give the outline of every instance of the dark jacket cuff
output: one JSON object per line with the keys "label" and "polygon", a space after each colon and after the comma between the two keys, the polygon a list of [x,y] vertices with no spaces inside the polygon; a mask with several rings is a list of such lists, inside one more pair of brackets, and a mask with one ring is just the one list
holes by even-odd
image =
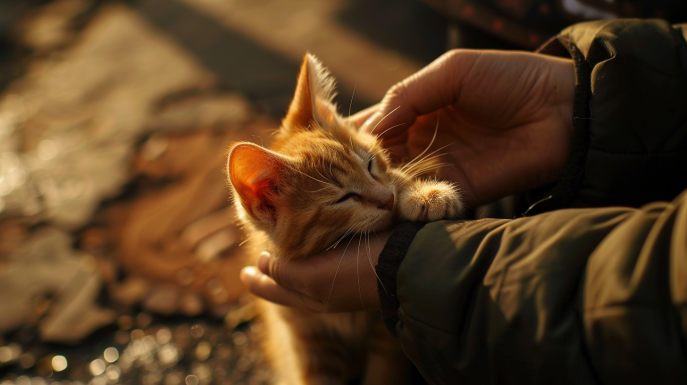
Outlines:
{"label": "dark jacket cuff", "polygon": [[425,226],[425,223],[409,222],[403,222],[392,233],[381,253],[376,267],[376,271],[379,278],[378,283],[378,290],[383,318],[386,328],[391,334],[396,335],[396,326],[399,321],[398,312],[400,305],[397,295],[397,274],[399,267],[403,261],[410,245],[418,232]]}
{"label": "dark jacket cuff", "polygon": [[590,135],[590,113],[589,102],[591,94],[591,68],[577,46],[572,43],[564,46],[558,38],[554,37],[541,47],[537,52],[557,56],[570,56],[574,62],[576,83],[573,110],[573,133],[569,149],[569,157],[563,169],[560,180],[551,188],[546,191],[539,189],[530,196],[530,202],[537,202],[527,211],[527,215],[534,215],[571,206],[577,196],[581,184],[583,180]]}

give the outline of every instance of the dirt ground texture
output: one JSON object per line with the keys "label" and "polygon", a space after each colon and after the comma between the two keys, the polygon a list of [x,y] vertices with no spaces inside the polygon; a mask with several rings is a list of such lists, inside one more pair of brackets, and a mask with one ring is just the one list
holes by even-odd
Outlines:
{"label": "dirt ground texture", "polygon": [[262,329],[237,274],[250,251],[240,246],[246,236],[234,221],[223,169],[227,144],[237,140],[268,141],[290,101],[300,60],[306,51],[316,54],[339,81],[339,105],[354,112],[378,101],[390,86],[421,68],[445,50],[445,21],[421,1],[303,0],[155,0],[123,1],[81,0],[35,0],[23,2],[0,1],[0,384],[183,384],[261,384],[270,381],[256,344]]}

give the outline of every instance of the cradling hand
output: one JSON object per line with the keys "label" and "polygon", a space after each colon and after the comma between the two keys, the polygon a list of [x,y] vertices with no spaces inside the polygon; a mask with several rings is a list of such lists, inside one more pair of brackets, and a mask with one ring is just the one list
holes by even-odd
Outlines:
{"label": "cradling hand", "polygon": [[315,312],[344,312],[379,309],[379,299],[376,276],[372,266],[376,266],[380,254],[390,234],[383,233],[376,236],[371,234],[369,238],[354,236],[346,241],[342,241],[337,248],[320,253],[305,260],[296,260],[288,261],[270,256],[267,252],[261,255],[257,267],[249,266],[242,270],[241,279],[252,293],[269,301],[288,306],[295,307]]}

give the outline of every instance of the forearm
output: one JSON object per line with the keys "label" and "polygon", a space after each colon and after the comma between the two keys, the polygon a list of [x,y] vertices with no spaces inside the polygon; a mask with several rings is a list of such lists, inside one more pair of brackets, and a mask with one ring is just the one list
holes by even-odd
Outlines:
{"label": "forearm", "polygon": [[[592,383],[599,379],[606,383],[646,381],[660,377],[667,382],[686,379],[684,353],[674,343],[687,337],[684,305],[687,301],[687,245],[684,241],[687,230],[687,201],[684,194],[673,203],[654,203],[640,210],[621,208],[565,210],[514,220],[490,220],[430,223],[417,232],[399,268],[396,281],[399,304],[395,329],[406,353],[433,383],[523,383]],[[379,264],[387,263],[384,251]]]}

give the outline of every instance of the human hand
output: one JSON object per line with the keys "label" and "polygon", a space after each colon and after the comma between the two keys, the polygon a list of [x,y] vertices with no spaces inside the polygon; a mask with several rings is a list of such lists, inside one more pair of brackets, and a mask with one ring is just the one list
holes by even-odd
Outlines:
{"label": "human hand", "polygon": [[264,252],[259,259],[257,268],[253,266],[245,267],[241,273],[241,279],[247,286],[250,292],[271,302],[316,312],[346,312],[379,309],[379,297],[377,289],[377,278],[372,266],[376,266],[380,254],[391,233],[383,233],[378,236],[371,236],[367,239],[363,236],[350,238],[348,242],[342,241],[337,248],[314,255],[307,259],[287,261],[273,257]]}
{"label": "human hand", "polygon": [[408,161],[419,155],[430,143],[437,127],[437,137],[429,152],[449,144],[443,151],[442,162],[449,163],[454,167],[443,167],[439,172],[439,177],[457,182],[468,206],[475,207],[514,193],[525,191],[554,181],[561,173],[567,158],[572,132],[572,115],[575,81],[574,66],[571,60],[525,52],[472,50],[454,50],[444,55],[420,71],[390,89],[380,104],[353,117],[355,122],[373,114],[360,129],[381,135],[384,146],[390,150],[393,159],[398,162]]}

